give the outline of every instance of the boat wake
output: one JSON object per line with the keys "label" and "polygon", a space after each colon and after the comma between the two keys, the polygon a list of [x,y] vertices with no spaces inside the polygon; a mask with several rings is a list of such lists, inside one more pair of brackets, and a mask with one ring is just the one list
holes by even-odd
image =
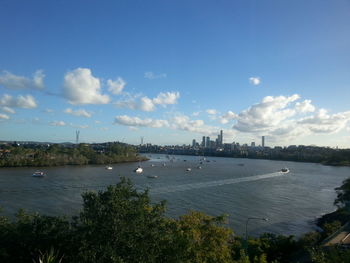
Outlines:
{"label": "boat wake", "polygon": [[204,188],[220,186],[224,185],[235,184],[244,182],[248,182],[261,180],[276,177],[278,177],[284,175],[280,172],[274,172],[276,173],[272,173],[266,174],[253,176],[237,178],[221,180],[211,181],[207,182],[195,183],[181,185],[166,187],[162,187],[150,189],[151,194],[158,194],[171,193],[181,191],[186,191],[196,189],[200,189]]}

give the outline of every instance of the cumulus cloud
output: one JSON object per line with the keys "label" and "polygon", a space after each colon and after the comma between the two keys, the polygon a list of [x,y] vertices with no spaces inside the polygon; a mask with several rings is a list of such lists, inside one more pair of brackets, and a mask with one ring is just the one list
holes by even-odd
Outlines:
{"label": "cumulus cloud", "polygon": [[89,118],[93,115],[92,114],[83,109],[74,110],[70,108],[68,108],[64,110],[64,113],[80,117],[78,116]]}
{"label": "cumulus cloud", "polygon": [[7,113],[14,114],[17,112],[13,109],[9,107],[5,106],[0,108],[2,109],[1,110]]}
{"label": "cumulus cloud", "polygon": [[119,124],[127,126],[142,127],[150,127],[155,128],[168,127],[169,125],[168,121],[167,120],[155,119],[148,118],[144,119],[142,119],[138,117],[131,117],[126,115],[122,115],[120,116],[116,116],[114,122],[115,124]]}
{"label": "cumulus cloud", "polygon": [[145,72],[144,74],[144,78],[150,79],[151,80],[155,79],[166,78],[167,76],[168,75],[164,73],[158,74],[153,73],[155,72]]}
{"label": "cumulus cloud", "polygon": [[261,82],[260,77],[250,77],[249,79],[249,83],[256,86],[260,84]]}
{"label": "cumulus cloud", "polygon": [[327,110],[323,109],[320,109],[312,116],[305,117],[298,121],[298,124],[303,126],[309,129],[311,132],[316,133],[335,133],[345,128],[350,120],[350,111],[342,112],[334,114],[328,114]]}
{"label": "cumulus cloud", "polygon": [[37,106],[37,104],[33,96],[29,95],[24,95],[26,96],[20,95],[16,97],[17,98],[10,96],[12,95],[4,94],[0,99],[0,106],[13,108],[22,108],[29,109],[36,108]]}
{"label": "cumulus cloud", "polygon": [[252,106],[238,114],[236,119],[237,121],[233,127],[237,130],[243,132],[265,132],[278,127],[282,123],[287,119],[295,115],[296,110],[291,108],[286,108],[290,103],[295,101],[299,99],[299,95],[296,94],[288,97],[283,96],[279,96],[275,97],[271,96],[264,97],[261,103],[256,104]]}
{"label": "cumulus cloud", "polygon": [[90,69],[86,68],[78,68],[74,70],[67,73],[64,77],[63,93],[65,98],[72,104],[105,104],[109,103],[110,99],[108,95],[101,94],[101,84],[99,79],[93,76]]}
{"label": "cumulus cloud", "polygon": [[7,120],[11,118],[7,115],[5,114],[1,114],[0,112],[0,119],[3,120]]}
{"label": "cumulus cloud", "polygon": [[315,111],[315,105],[314,107],[311,103],[311,100],[305,100],[302,102],[297,102],[295,106],[295,107],[297,111],[302,113],[313,112]]}
{"label": "cumulus cloud", "polygon": [[171,104],[176,104],[179,97],[180,97],[180,93],[178,92],[164,92],[166,93],[161,92],[156,97],[152,99],[146,96],[139,98],[129,98],[125,100],[121,100],[116,102],[115,105],[120,108],[126,108],[136,110],[140,110],[148,112],[154,111],[156,109],[156,105],[160,105],[164,107]]}
{"label": "cumulus cloud", "polygon": [[180,93],[178,92],[165,92],[167,93],[160,92],[157,97],[153,99],[153,103],[156,104],[162,105],[163,106],[172,104],[176,104],[178,99],[180,98]]}
{"label": "cumulus cloud", "polygon": [[207,109],[206,112],[211,115],[216,115],[218,113],[217,110],[213,109]]}
{"label": "cumulus cloud", "polygon": [[222,124],[226,124],[233,120],[237,119],[238,115],[231,111],[229,111],[220,117],[220,121]]}
{"label": "cumulus cloud", "polygon": [[36,90],[40,90],[44,89],[45,85],[44,84],[44,80],[45,76],[42,70],[37,70],[33,75],[32,79],[22,76],[15,75],[7,71],[3,71],[3,72],[0,76],[0,86],[3,86],[8,89],[17,90],[32,89]]}
{"label": "cumulus cloud", "polygon": [[110,79],[107,80],[107,84],[109,88],[108,89],[112,94],[116,95],[120,94],[123,90],[125,86],[127,83],[120,77],[119,77],[114,81]]}
{"label": "cumulus cloud", "polygon": [[196,111],[198,112],[194,112],[193,111],[192,116],[199,116],[201,112],[202,111]]}
{"label": "cumulus cloud", "polygon": [[66,123],[63,121],[55,121],[48,123],[52,126],[66,126]]}

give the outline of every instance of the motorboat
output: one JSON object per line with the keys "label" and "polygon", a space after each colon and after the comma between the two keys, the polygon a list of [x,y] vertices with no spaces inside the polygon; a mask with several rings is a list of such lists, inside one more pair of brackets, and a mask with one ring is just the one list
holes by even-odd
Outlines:
{"label": "motorboat", "polygon": [[187,168],[186,171],[189,172],[191,171],[191,168]]}
{"label": "motorboat", "polygon": [[199,169],[202,169],[202,167],[200,166],[196,167]]}
{"label": "motorboat", "polygon": [[110,170],[114,169],[113,168],[112,166],[106,166],[105,169]]}
{"label": "motorboat", "polygon": [[47,175],[43,172],[41,171],[36,171],[31,175],[34,177],[43,177]]}
{"label": "motorboat", "polygon": [[147,178],[155,179],[159,177],[156,175],[148,175]]}
{"label": "motorboat", "polygon": [[285,167],[286,168],[282,168],[280,172],[285,173],[289,173],[290,170],[289,169]]}
{"label": "motorboat", "polygon": [[151,167],[154,167],[155,165],[156,164],[151,164]]}
{"label": "motorboat", "polygon": [[140,166],[134,170],[135,173],[140,174],[144,171],[143,170]]}

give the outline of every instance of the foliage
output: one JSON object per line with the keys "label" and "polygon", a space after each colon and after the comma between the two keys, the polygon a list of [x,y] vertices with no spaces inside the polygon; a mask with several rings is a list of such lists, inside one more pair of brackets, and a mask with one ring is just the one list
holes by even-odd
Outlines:
{"label": "foliage", "polygon": [[51,249],[47,252],[43,253],[40,250],[39,252],[40,254],[37,261],[35,260],[32,261],[35,263],[61,263],[63,258],[63,256],[60,256],[58,251],[54,251],[56,250],[53,248],[49,248]]}
{"label": "foliage", "polygon": [[334,203],[339,207],[349,206],[350,198],[350,178],[349,178],[344,181],[343,182],[342,186],[336,188],[337,193],[337,197]]}
{"label": "foliage", "polygon": [[37,146],[29,148],[22,146],[17,146],[7,147],[5,151],[0,152],[0,167],[9,166],[7,167],[16,166],[47,166],[70,165],[101,164],[106,164],[131,161],[138,161],[142,158],[136,154],[135,148],[129,145],[121,143],[107,143],[95,145],[85,144],[73,145],[69,147],[56,144],[48,146]]}

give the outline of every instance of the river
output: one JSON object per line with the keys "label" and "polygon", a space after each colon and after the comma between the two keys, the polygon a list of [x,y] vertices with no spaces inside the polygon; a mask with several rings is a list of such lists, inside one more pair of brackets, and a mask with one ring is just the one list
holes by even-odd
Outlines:
{"label": "river", "polygon": [[[200,157],[190,156],[170,156],[153,154],[148,156],[150,160],[141,164],[144,170],[142,174],[138,175],[132,171],[139,165],[135,163],[114,164],[112,170],[108,170],[103,166],[94,165],[35,168],[0,168],[0,205],[3,209],[2,214],[11,217],[21,208],[49,215],[76,215],[80,212],[82,202],[81,193],[88,190],[103,190],[108,185],[117,183],[120,175],[130,178],[138,189],[150,189],[150,195],[153,201],[167,200],[167,216],[176,217],[185,213],[192,209],[202,211],[211,215],[229,214],[228,222],[236,234],[245,234],[245,220],[250,217],[268,218],[268,221],[258,220],[249,221],[248,230],[250,235],[256,235],[266,232],[272,232],[278,234],[290,234],[298,236],[315,228],[314,220],[323,214],[335,210],[333,203],[336,196],[334,188],[340,186],[343,180],[350,176],[350,168],[326,166],[318,164],[280,161],[207,157],[207,161],[200,163]],[[36,178],[31,176],[38,168],[48,175],[43,178]],[[284,167],[288,167],[291,171],[285,175],[279,171]],[[155,180],[146,176],[158,176]],[[185,170],[191,167],[191,171]]]}

